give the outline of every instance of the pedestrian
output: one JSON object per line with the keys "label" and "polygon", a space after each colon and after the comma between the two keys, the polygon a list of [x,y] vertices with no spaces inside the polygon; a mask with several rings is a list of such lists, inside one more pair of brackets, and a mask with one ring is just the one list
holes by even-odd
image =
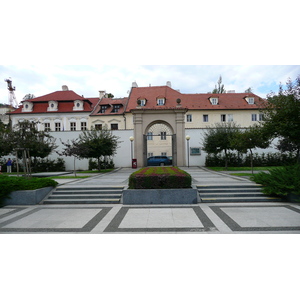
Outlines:
{"label": "pedestrian", "polygon": [[11,173],[12,172],[11,167],[12,169],[12,162],[10,158],[9,158],[6,164],[7,168],[7,173]]}

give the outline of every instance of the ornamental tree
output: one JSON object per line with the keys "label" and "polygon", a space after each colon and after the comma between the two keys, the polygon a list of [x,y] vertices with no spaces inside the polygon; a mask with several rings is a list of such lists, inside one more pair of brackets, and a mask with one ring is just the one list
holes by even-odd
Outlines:
{"label": "ornamental tree", "polygon": [[232,146],[232,141],[237,133],[241,131],[239,127],[235,122],[225,122],[223,123],[216,123],[215,125],[207,127],[207,128],[204,134],[202,151],[203,150],[208,153],[216,154],[224,151],[225,157],[225,165],[226,171],[228,166],[228,151],[236,149]]}
{"label": "ornamental tree", "polygon": [[257,148],[261,148],[263,149],[268,148],[271,142],[270,138],[266,136],[260,125],[257,124],[247,128],[243,131],[236,132],[236,133],[232,140],[231,141],[231,146],[235,149],[240,152],[245,153],[249,150],[250,154],[251,165],[252,175],[253,173],[253,150]]}

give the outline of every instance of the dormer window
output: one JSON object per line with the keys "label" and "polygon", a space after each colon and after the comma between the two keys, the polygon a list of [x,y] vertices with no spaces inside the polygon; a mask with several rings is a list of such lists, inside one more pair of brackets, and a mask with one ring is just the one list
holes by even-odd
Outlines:
{"label": "dormer window", "polygon": [[157,105],[160,106],[165,105],[165,98],[158,98],[157,101]]}
{"label": "dormer window", "polygon": [[102,113],[105,113],[108,107],[107,105],[101,105],[100,111],[98,112]]}
{"label": "dormer window", "polygon": [[58,102],[56,101],[51,101],[53,100],[49,101],[49,105],[47,109],[47,111],[57,111],[58,109]]}
{"label": "dormer window", "polygon": [[249,105],[250,104],[254,104],[254,97],[247,97],[245,98]]}
{"label": "dormer window", "polygon": [[210,101],[212,105],[217,105],[218,103],[218,98],[214,97],[215,98],[210,98]]}
{"label": "dormer window", "polygon": [[82,110],[84,109],[83,104],[84,104],[82,100],[76,100],[75,99],[74,104],[73,110],[80,111],[78,110]]}
{"label": "dormer window", "polygon": [[141,99],[140,102],[140,106],[145,106],[146,104],[146,100],[145,99]]}
{"label": "dormer window", "polygon": [[119,110],[121,107],[121,105],[119,104],[115,104],[117,105],[113,105],[113,109],[112,112],[115,113],[119,112]]}
{"label": "dormer window", "polygon": [[32,112],[33,108],[33,103],[28,101],[26,101],[23,103],[23,107],[22,112]]}

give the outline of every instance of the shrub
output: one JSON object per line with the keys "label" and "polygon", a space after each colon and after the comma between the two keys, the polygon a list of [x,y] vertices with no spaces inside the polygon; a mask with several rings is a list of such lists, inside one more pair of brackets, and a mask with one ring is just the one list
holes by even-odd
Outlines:
{"label": "shrub", "polygon": [[129,189],[165,189],[186,188],[190,188],[192,180],[190,175],[182,170],[176,167],[147,167],[139,170],[130,175],[129,180]]}
{"label": "shrub", "polygon": [[290,166],[286,166],[270,169],[268,173],[262,172],[255,174],[250,178],[255,182],[264,186],[262,191],[268,195],[272,195],[282,197],[286,196],[291,193],[293,194],[300,195],[300,164]]}
{"label": "shrub", "polygon": [[[114,164],[113,159],[108,159],[110,160],[100,160],[100,168],[103,169],[114,169],[115,165]],[[98,169],[98,164],[97,160],[89,159],[89,165],[88,169],[91,170]]]}
{"label": "shrub", "polygon": [[1,185],[0,194],[0,207],[1,205],[1,200],[2,200],[8,196],[11,192],[21,190],[33,190],[41,188],[53,186],[54,188],[58,183],[52,179],[48,178],[34,178],[16,177],[12,177],[4,175],[0,175],[0,187]]}
{"label": "shrub", "polygon": [[[292,165],[297,162],[297,153],[292,154],[292,153],[287,154],[278,152],[273,153],[264,153],[260,154],[256,153],[253,156],[253,166],[259,167],[264,166],[277,166]],[[251,165],[251,159],[249,154],[245,155],[240,153],[230,152],[228,154],[228,167],[242,167]],[[208,154],[206,157],[205,166],[210,167],[223,167],[225,164],[225,155],[217,154]]]}

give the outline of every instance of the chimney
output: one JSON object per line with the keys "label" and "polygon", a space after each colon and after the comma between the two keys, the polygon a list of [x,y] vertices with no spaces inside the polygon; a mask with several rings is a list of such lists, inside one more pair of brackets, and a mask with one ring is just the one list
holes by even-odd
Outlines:
{"label": "chimney", "polygon": [[100,91],[99,92],[99,98],[102,99],[105,95],[106,91],[102,91],[104,90]]}
{"label": "chimney", "polygon": [[171,81],[167,81],[166,84],[167,86],[171,88]]}
{"label": "chimney", "polygon": [[62,91],[68,91],[69,90],[67,85],[63,85],[62,87]]}
{"label": "chimney", "polygon": [[133,82],[132,85],[132,87],[138,87],[137,83],[135,82]]}

